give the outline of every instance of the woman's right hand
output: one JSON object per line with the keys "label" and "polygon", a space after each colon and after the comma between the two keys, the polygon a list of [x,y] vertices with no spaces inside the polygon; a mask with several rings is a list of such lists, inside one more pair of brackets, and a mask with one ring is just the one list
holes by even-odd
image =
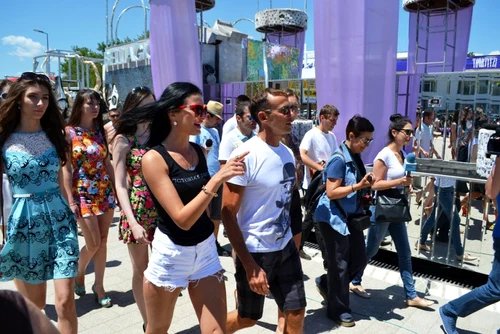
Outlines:
{"label": "woman's right hand", "polygon": [[373,173],[370,172],[369,174],[368,172],[358,184],[360,189],[366,188],[372,186],[374,182],[374,178]]}
{"label": "woman's right hand", "polygon": [[408,176],[405,176],[399,179],[400,182],[399,185],[403,186],[407,187],[405,186],[409,186],[411,185],[413,180],[412,181],[412,177]]}
{"label": "woman's right hand", "polygon": [[245,171],[246,167],[244,161],[244,157],[250,152],[246,152],[228,160],[216,175],[220,178],[222,182],[225,182],[233,177],[243,175]]}
{"label": "woman's right hand", "polygon": [[135,240],[140,244],[151,244],[151,241],[149,241],[147,232],[146,232],[144,228],[137,223],[135,223],[131,228],[132,233]]}
{"label": "woman's right hand", "polygon": [[81,213],[79,205],[75,203],[71,203],[73,204],[70,204],[70,208],[73,214],[75,215],[76,219],[81,218]]}

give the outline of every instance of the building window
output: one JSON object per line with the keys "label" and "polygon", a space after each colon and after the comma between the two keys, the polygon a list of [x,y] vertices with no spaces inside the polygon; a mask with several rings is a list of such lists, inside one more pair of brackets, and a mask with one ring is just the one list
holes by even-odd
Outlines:
{"label": "building window", "polygon": [[426,92],[436,92],[437,90],[437,85],[436,81],[432,80],[425,80],[423,86],[423,91]]}
{"label": "building window", "polygon": [[458,80],[457,93],[458,94],[462,94],[463,85],[463,81],[461,79],[459,82]]}
{"label": "building window", "polygon": [[493,81],[492,84],[491,95],[496,96],[500,96],[500,81]]}
{"label": "building window", "polygon": [[463,84],[463,95],[475,95],[475,88],[476,86],[474,81],[464,81]]}
{"label": "building window", "polygon": [[488,94],[489,92],[490,81],[488,80],[479,80],[478,85],[478,94]]}
{"label": "building window", "polygon": [[496,104],[492,104],[490,105],[489,116],[492,118],[497,119],[500,115],[500,105]]}

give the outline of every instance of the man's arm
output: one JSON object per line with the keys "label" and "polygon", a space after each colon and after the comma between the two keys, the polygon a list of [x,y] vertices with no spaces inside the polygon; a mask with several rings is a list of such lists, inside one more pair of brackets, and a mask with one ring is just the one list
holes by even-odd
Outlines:
{"label": "man's arm", "polygon": [[258,266],[249,252],[244,240],[242,232],[238,225],[236,215],[240,208],[242,198],[246,187],[225,182],[224,186],[222,200],[222,217],[228,238],[235,252],[242,263],[247,275],[247,278],[251,289],[255,292],[262,295],[267,295],[269,292],[269,287],[267,281],[267,277],[263,269]]}
{"label": "man's arm", "polygon": [[312,160],[307,154],[308,151],[302,148],[300,148],[300,156],[303,164],[308,167],[315,170],[319,171],[323,170],[323,165],[319,163]]}

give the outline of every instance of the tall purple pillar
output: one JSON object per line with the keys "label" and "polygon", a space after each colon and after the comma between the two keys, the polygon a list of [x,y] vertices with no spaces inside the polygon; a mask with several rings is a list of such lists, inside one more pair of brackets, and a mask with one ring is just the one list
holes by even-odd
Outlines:
{"label": "tall purple pillar", "polygon": [[340,118],[334,131],[339,141],[345,140],[345,130],[348,120],[356,114],[368,118],[375,127],[374,141],[362,156],[366,162],[371,161],[387,142],[386,136],[390,115],[394,114],[398,18],[399,0],[374,1],[370,0],[316,0],[314,4],[316,77],[317,100],[318,110],[326,104],[333,104],[340,110]]}
{"label": "tall purple pillar", "polygon": [[155,94],[159,97],[167,86],[176,81],[185,81],[190,82],[196,85],[201,89],[203,88],[202,69],[195,4],[195,0],[150,0],[150,37],[151,69]]}

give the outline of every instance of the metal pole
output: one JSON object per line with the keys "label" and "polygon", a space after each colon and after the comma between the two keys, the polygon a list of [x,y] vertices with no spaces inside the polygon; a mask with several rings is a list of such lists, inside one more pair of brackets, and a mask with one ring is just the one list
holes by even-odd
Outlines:
{"label": "metal pole", "polygon": [[106,28],[106,46],[108,46],[109,40],[109,22],[108,11],[109,7],[108,4],[108,0],[106,0],[105,4],[106,6],[105,12]]}
{"label": "metal pole", "polygon": [[46,71],[48,76],[50,76],[50,56],[48,52],[49,50],[49,36],[47,32],[37,29],[33,29],[33,31],[47,35],[46,36],[46,59],[47,57],[46,66]]}

